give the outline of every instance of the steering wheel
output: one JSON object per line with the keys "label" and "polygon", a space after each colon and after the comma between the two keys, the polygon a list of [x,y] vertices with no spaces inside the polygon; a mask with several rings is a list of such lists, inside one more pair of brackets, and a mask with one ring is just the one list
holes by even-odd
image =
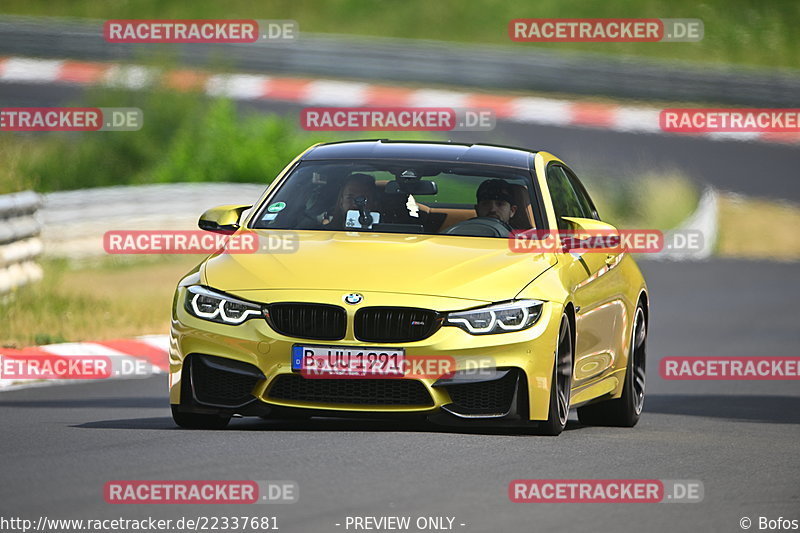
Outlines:
{"label": "steering wheel", "polygon": [[300,219],[296,223],[297,229],[320,229],[322,226],[319,219],[310,212],[308,210],[304,210],[301,215]]}
{"label": "steering wheel", "polygon": [[512,228],[507,224],[494,217],[476,217],[471,219],[458,223],[445,230],[442,234],[449,235],[496,237],[507,237],[511,234]]}

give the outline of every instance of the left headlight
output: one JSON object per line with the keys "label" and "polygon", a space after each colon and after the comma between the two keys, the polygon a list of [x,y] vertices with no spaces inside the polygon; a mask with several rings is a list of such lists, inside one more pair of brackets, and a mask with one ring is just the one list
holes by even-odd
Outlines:
{"label": "left headlight", "polygon": [[492,334],[524,330],[534,325],[541,315],[544,302],[537,300],[518,300],[470,310],[448,313],[444,324],[458,327],[474,335]]}
{"label": "left headlight", "polygon": [[251,318],[264,316],[261,305],[237,299],[231,296],[208,289],[204,287],[195,285],[187,288],[185,307],[190,314],[198,318],[215,322],[227,324],[240,324]]}

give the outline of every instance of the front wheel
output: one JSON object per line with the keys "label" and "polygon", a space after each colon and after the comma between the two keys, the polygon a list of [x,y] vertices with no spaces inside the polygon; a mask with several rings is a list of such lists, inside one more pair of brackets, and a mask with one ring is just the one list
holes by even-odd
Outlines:
{"label": "front wheel", "polygon": [[643,408],[645,389],[646,346],[647,326],[643,305],[639,304],[636,309],[632,331],[631,344],[622,395],[619,399],[609,400],[585,406],[577,409],[580,424],[589,425],[623,427],[632,427],[636,425],[639,419]]}
{"label": "front wheel", "polygon": [[550,390],[549,414],[547,420],[538,424],[536,433],[543,435],[558,436],[566,427],[569,411],[570,393],[572,378],[573,342],[570,323],[567,316],[562,316],[559,332],[556,351],[555,351],[553,375]]}
{"label": "front wheel", "polygon": [[211,415],[207,414],[188,413],[178,410],[177,405],[171,405],[172,416],[175,423],[182,428],[189,429],[207,429],[211,430],[224,429],[228,424],[230,420],[230,416]]}

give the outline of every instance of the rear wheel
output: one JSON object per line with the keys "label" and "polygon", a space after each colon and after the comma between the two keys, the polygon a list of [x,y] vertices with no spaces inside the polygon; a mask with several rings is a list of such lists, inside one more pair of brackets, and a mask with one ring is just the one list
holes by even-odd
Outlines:
{"label": "rear wheel", "polygon": [[179,411],[176,405],[171,405],[173,421],[179,426],[186,429],[224,429],[228,424],[230,420],[230,416],[211,415],[207,414],[189,413]]}
{"label": "rear wheel", "polygon": [[631,348],[629,355],[622,395],[619,399],[609,400],[585,406],[577,409],[579,420],[583,425],[591,425],[625,427],[634,427],[639,419],[643,408],[645,387],[646,347],[647,325],[643,305],[639,304],[636,309],[632,331]]}
{"label": "rear wheel", "polygon": [[550,391],[549,415],[547,421],[539,422],[536,433],[543,435],[556,436],[560,434],[566,426],[569,413],[570,391],[572,379],[573,341],[570,323],[568,317],[562,315],[555,357],[552,381]]}

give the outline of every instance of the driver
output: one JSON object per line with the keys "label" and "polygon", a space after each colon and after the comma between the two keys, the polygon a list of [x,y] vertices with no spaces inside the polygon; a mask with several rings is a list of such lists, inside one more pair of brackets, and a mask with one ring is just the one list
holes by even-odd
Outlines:
{"label": "driver", "polygon": [[490,179],[481,183],[477,190],[477,203],[474,207],[478,217],[490,217],[495,218],[508,225],[516,212],[517,206],[510,185],[504,179]]}
{"label": "driver", "polygon": [[345,229],[345,223],[348,210],[358,210],[355,201],[359,196],[365,197],[367,201],[366,208],[370,211],[376,210],[377,189],[374,177],[363,173],[354,173],[344,180],[340,189],[334,210],[329,218],[325,213],[321,222],[326,229]]}

